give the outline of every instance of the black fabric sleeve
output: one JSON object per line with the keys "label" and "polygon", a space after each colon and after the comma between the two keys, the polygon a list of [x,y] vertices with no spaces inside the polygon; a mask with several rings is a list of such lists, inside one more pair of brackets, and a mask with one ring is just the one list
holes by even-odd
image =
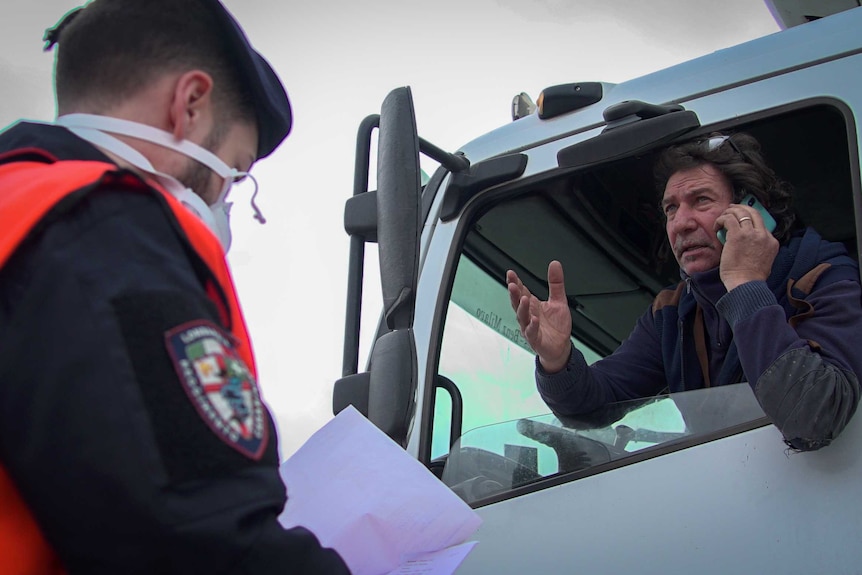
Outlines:
{"label": "black fabric sleeve", "polygon": [[223,327],[190,264],[186,249],[157,196],[140,193],[95,191],[60,216],[20,249],[0,272],[0,462],[9,472],[70,574],[216,573],[231,574],[346,573],[347,569],[334,551],[321,548],[315,536],[305,529],[282,530],[276,519],[285,502],[285,490],[278,474],[275,429],[264,406],[262,414],[267,438],[252,455],[218,435],[180,381],[164,332],[185,324]]}

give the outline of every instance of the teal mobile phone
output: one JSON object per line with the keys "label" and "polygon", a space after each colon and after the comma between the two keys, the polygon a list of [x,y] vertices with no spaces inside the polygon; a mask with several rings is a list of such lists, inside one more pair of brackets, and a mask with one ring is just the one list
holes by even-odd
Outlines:
{"label": "teal mobile phone", "polygon": [[[776,226],[775,220],[762,204],[752,195],[748,193],[738,204],[750,206],[759,212],[764,222],[767,231],[772,232]],[[726,241],[726,229],[722,228],[717,233],[717,237],[723,245]]]}

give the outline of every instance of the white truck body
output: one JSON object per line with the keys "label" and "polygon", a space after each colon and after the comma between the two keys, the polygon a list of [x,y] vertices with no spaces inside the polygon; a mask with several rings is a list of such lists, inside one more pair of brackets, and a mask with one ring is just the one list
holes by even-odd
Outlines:
{"label": "white truck body", "polygon": [[[563,260],[574,320],[573,341],[591,359],[610,353],[673,274],[652,252],[664,232],[644,207],[655,192],[644,189],[650,158],[667,143],[719,131],[746,131],[757,136],[779,175],[796,185],[798,214],[829,239],[843,242],[858,255],[862,206],[860,167],[862,96],[862,8],[854,8],[617,85],[582,84],[583,91],[599,94],[595,101],[550,118],[532,114],[468,143],[459,152],[471,167],[442,166],[415,200],[414,212],[399,212],[382,192],[389,176],[379,175],[375,223],[348,205],[346,227],[358,243],[379,240],[382,261],[400,258],[385,245],[405,242],[382,229],[397,220],[417,219],[412,281],[395,286],[381,262],[385,312],[366,374],[357,374],[345,360],[345,378],[336,385],[334,409],[352,402],[469,502],[484,519],[476,547],[457,573],[862,573],[862,423],[858,414],[837,440],[817,452],[793,453],[760,410],[747,383],[632,402],[588,420],[566,421],[548,414],[535,389],[532,359],[509,307],[503,273],[512,266],[541,298],[545,269],[551,258]],[[637,124],[662,123],[649,113],[607,117],[607,108],[634,100],[665,107],[667,118],[693,112],[697,125],[633,131]],[[409,163],[386,152],[387,104],[383,104],[379,170],[396,170]],[[621,147],[597,144],[615,136]],[[490,165],[502,158],[513,160],[502,168]],[[357,197],[365,190],[359,177]]]}

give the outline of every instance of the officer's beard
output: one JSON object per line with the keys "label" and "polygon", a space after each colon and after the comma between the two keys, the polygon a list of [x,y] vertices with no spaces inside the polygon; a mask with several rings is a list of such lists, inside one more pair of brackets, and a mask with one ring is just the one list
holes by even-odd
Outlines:
{"label": "officer's beard", "polygon": [[[185,170],[176,176],[177,180],[186,187],[202,198],[209,206],[219,199],[215,197],[207,197],[207,192],[212,188],[211,181],[215,175],[210,168],[194,159],[188,158],[189,162]],[[210,133],[201,144],[201,146],[214,154],[216,149],[220,146],[224,136],[224,131],[216,127]],[[217,191],[220,187],[221,181],[220,184],[213,189]]]}

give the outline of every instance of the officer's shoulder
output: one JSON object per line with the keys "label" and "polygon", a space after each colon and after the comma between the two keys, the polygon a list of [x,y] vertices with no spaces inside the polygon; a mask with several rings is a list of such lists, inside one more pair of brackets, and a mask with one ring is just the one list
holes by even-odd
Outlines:
{"label": "officer's shoulder", "polygon": [[[167,266],[174,268],[186,267],[187,253],[165,199],[156,192],[132,191],[118,187],[102,186],[60,203],[31,231],[16,252],[9,265],[35,266],[50,265],[60,275],[74,274],[83,277],[110,274],[114,272],[135,273],[146,276],[148,271],[157,271]],[[172,261],[180,264],[171,267]]]}

